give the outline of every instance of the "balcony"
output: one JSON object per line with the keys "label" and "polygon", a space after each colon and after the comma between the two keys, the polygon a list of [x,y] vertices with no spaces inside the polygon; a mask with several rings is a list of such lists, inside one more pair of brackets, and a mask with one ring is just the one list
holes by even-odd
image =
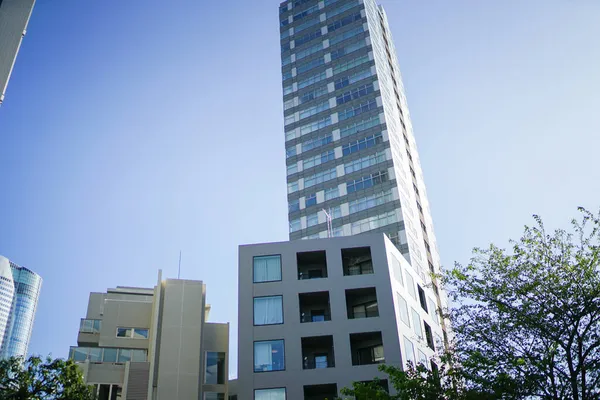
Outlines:
{"label": "balcony", "polygon": [[337,385],[335,384],[322,384],[318,385],[310,385],[304,386],[304,400],[330,400],[338,398]]}
{"label": "balcony", "polygon": [[356,248],[342,249],[343,272],[345,276],[357,275],[372,274],[374,273],[370,247],[363,247],[361,248]]}
{"label": "balcony", "polygon": [[350,334],[350,338],[352,358],[352,365],[357,366],[362,365],[379,364],[385,362],[384,352],[381,332],[369,332],[363,333]]}
{"label": "balcony", "polygon": [[110,348],[96,347],[91,347],[71,346],[68,358],[76,362],[84,362],[88,360],[91,362],[99,362],[124,363],[129,361],[134,362],[147,362],[147,350],[143,349]]}
{"label": "balcony", "polygon": [[84,346],[88,345],[93,346],[98,344],[102,321],[97,319],[81,319],[77,342],[79,345]]}
{"label": "balcony", "polygon": [[347,310],[347,314],[349,319],[365,318],[378,317],[379,315],[376,288],[370,288],[351,289],[345,291]]}
{"label": "balcony", "polygon": [[331,319],[329,297],[329,292],[315,292],[311,293],[299,293],[300,317],[300,322],[303,323],[315,322],[330,321]]}
{"label": "balcony", "polygon": [[303,369],[314,369],[331,368],[335,366],[334,357],[333,336],[327,336],[305,337],[300,340],[301,341],[303,360]]}
{"label": "balcony", "polygon": [[312,279],[327,278],[328,274],[327,275],[326,251],[314,251],[312,252],[303,252],[297,253],[297,261],[298,279],[301,280]]}

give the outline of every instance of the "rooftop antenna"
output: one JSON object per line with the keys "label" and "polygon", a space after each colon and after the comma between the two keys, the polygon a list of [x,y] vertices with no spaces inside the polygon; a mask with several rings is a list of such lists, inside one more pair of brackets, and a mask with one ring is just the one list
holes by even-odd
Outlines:
{"label": "rooftop antenna", "polygon": [[181,265],[181,251],[180,249],[179,259],[178,274],[178,279],[180,279]]}
{"label": "rooftop antenna", "polygon": [[332,218],[330,212],[329,212],[324,209],[322,209],[326,217],[327,223],[327,237],[329,238],[333,237],[332,226]]}

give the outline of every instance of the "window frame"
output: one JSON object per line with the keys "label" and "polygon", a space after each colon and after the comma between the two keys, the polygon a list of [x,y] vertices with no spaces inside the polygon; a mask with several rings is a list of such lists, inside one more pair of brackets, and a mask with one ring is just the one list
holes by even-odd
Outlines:
{"label": "window frame", "polygon": [[[283,277],[282,259],[281,254],[271,254],[267,255],[253,256],[252,261],[252,276],[253,284],[267,283],[272,282],[281,282]],[[256,281],[255,276],[255,262],[257,258],[264,258],[267,257],[279,257],[279,271],[280,279],[276,280],[258,281]]]}
{"label": "window frame", "polygon": [[[286,354],[285,345],[285,339],[270,339],[266,340],[257,340],[253,341],[253,372],[256,373],[264,373],[275,372],[286,371],[286,366],[287,368],[286,361],[286,357],[285,352]],[[256,368],[256,343],[264,343],[266,342],[282,342],[283,354],[283,367],[282,369],[262,371],[257,371]]]}
{"label": "window frame", "polygon": [[[254,296],[253,299],[253,326],[268,326],[281,325],[285,323],[285,315],[283,303],[283,295],[281,294],[273,294],[275,295]],[[267,298],[274,298],[277,297],[281,298],[281,322],[277,323],[269,324],[256,324],[255,321],[255,301],[256,299]]]}

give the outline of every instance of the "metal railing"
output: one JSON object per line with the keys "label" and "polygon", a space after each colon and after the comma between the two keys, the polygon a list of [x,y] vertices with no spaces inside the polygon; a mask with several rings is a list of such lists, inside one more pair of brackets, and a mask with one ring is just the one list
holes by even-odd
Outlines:
{"label": "metal railing", "polygon": [[301,323],[317,322],[330,321],[331,317],[330,313],[318,314],[313,315],[309,313],[305,313],[307,314],[301,314],[300,321],[301,319]]}
{"label": "metal railing", "polygon": [[320,360],[310,359],[305,359],[303,362],[303,369],[316,369],[331,368],[335,367],[335,364],[333,360],[324,360],[318,359]]}

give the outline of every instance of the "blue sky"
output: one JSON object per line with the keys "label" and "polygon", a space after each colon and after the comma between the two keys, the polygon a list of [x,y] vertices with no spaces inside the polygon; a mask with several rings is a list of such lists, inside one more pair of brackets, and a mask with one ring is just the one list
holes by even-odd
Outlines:
{"label": "blue sky", "polygon": [[[0,114],[0,183],[4,194],[0,199],[0,254],[41,274],[44,280],[30,352],[64,357],[76,341],[79,319],[85,315],[88,293],[119,285],[154,286],[159,268],[169,277],[176,277],[179,249],[183,252],[182,277],[206,281],[212,321],[230,321],[235,336],[237,317],[237,245],[287,239],[285,178],[278,33],[278,1],[107,0],[103,1],[38,0]],[[579,204],[595,210],[600,206],[600,171],[597,154],[600,143],[600,2],[595,0],[411,1],[381,0],[387,11],[399,56],[443,263],[468,260],[470,248],[519,236],[532,213],[540,213],[551,227],[565,226]],[[232,362],[237,350],[232,336]]]}

